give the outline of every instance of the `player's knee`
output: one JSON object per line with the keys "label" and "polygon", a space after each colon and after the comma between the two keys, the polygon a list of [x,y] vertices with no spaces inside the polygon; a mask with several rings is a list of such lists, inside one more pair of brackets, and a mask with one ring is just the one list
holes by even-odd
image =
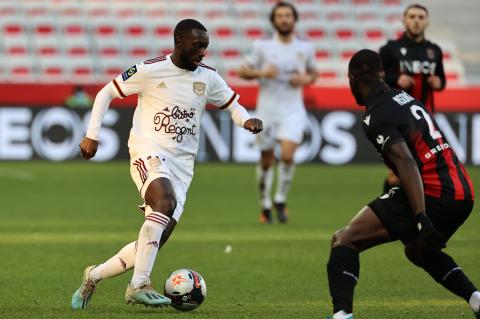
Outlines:
{"label": "player's knee", "polygon": [[336,231],[335,232],[332,237],[331,244],[331,246],[332,248],[338,246],[343,245],[347,242],[345,234],[345,228],[343,228]]}
{"label": "player's knee", "polygon": [[288,165],[292,165],[294,163],[294,159],[293,156],[287,155],[283,155],[281,159],[284,164]]}
{"label": "player's knee", "polygon": [[175,197],[173,196],[164,196],[162,197],[153,199],[151,203],[149,204],[153,210],[154,211],[159,212],[170,217],[174,215],[173,214],[176,208],[177,202]]}
{"label": "player's knee", "polygon": [[405,245],[404,252],[407,259],[415,265],[419,267],[424,267],[424,263],[423,250],[422,245],[416,241]]}

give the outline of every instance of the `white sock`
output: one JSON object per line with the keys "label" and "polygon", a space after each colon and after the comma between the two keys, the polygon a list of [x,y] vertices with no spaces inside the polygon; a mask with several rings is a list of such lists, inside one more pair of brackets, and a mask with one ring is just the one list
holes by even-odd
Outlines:
{"label": "white sock", "polygon": [[90,278],[96,282],[99,282],[100,280],[116,276],[125,272],[134,267],[136,252],[136,246],[137,242],[135,241],[130,243],[125,246],[115,255],[105,262],[99,265],[90,271]]}
{"label": "white sock", "polygon": [[346,319],[350,318],[351,314],[352,315],[351,313],[347,313],[342,310],[338,312],[333,315],[333,319]]}
{"label": "white sock", "polygon": [[256,175],[260,198],[260,204],[263,209],[271,209],[272,207],[271,193],[273,181],[273,168],[271,167],[267,170],[262,169],[261,165],[257,165],[256,170]]}
{"label": "white sock", "polygon": [[480,293],[479,291],[475,291],[471,296],[469,300],[469,303],[474,312],[479,312],[480,310]]}
{"label": "white sock", "polygon": [[294,174],[295,170],[295,164],[287,164],[282,161],[280,161],[277,168],[277,185],[275,197],[275,203],[285,203],[287,198],[288,193],[290,189]]}
{"label": "white sock", "polygon": [[163,232],[166,228],[170,220],[168,216],[158,212],[153,212],[146,216],[145,221],[140,230],[138,241],[136,259],[135,257],[134,273],[131,281],[131,285],[136,288],[137,288],[149,282],[150,276],[159,247],[160,240]]}

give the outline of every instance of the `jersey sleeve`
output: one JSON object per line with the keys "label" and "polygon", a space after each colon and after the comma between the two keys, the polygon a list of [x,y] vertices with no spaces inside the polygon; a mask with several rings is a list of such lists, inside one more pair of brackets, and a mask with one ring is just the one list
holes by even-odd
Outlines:
{"label": "jersey sleeve", "polygon": [[396,127],[390,124],[383,123],[372,127],[367,130],[367,136],[368,138],[382,155],[385,159],[391,146],[397,143],[404,141],[403,137]]}
{"label": "jersey sleeve", "polygon": [[438,55],[438,63],[437,61],[438,66],[436,67],[435,74],[436,75],[440,78],[441,82],[441,89],[439,90],[443,90],[446,86],[446,78],[444,70],[443,61],[443,53],[440,47],[436,46],[438,52],[437,57]]}
{"label": "jersey sleeve", "polygon": [[309,71],[314,71],[316,70],[315,59],[315,49],[312,43],[311,45],[309,45],[306,58],[306,69]]}
{"label": "jersey sleeve", "polygon": [[260,68],[262,63],[261,45],[259,41],[255,41],[251,52],[245,56],[245,63],[250,67],[256,68]]}
{"label": "jersey sleeve", "polygon": [[141,63],[142,64],[137,64],[131,67],[121,74],[116,77],[112,82],[114,86],[117,97],[121,99],[133,94],[137,94],[142,91],[146,74],[145,66]]}
{"label": "jersey sleeve", "polygon": [[216,106],[220,109],[224,109],[231,105],[234,101],[238,100],[238,95],[232,90],[218,73],[214,72],[211,80],[210,87],[207,99],[207,102]]}

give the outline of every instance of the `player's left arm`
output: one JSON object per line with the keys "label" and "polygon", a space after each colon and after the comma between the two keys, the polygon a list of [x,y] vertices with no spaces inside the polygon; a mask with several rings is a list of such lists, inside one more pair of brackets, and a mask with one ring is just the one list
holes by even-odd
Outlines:
{"label": "player's left arm", "polygon": [[436,249],[444,248],[446,240],[442,234],[435,229],[430,219],[426,214],[424,191],[422,179],[417,165],[405,141],[398,140],[396,143],[390,145],[384,154],[395,167],[402,186],[406,193],[421,237],[426,244]]}
{"label": "player's left arm", "polygon": [[309,45],[308,50],[306,50],[305,71],[304,73],[297,73],[293,74],[290,78],[290,84],[295,87],[311,85],[314,84],[318,76],[318,72],[315,65],[315,50],[313,45]]}
{"label": "player's left arm", "polygon": [[238,103],[239,96],[229,87],[220,75],[215,72],[212,79],[210,91],[206,102],[216,105],[220,110],[228,110],[231,114],[231,118],[236,125],[256,134],[263,130],[263,125],[261,120],[256,118],[252,118],[246,109]]}
{"label": "player's left arm", "polygon": [[442,91],[446,86],[446,78],[444,70],[443,61],[443,54],[441,49],[437,45],[436,49],[437,61],[436,60],[437,64],[434,74],[429,76],[427,80],[427,81],[432,89],[436,91]]}

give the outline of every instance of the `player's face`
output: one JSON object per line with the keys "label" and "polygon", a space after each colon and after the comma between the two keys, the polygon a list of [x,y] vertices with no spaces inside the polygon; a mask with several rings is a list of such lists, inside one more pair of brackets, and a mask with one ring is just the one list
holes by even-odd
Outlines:
{"label": "player's face", "polygon": [[290,34],[293,32],[295,23],[295,18],[292,9],[288,7],[281,6],[276,9],[275,12],[273,19],[273,24],[278,33],[285,36]]}
{"label": "player's face", "polygon": [[349,83],[352,95],[353,95],[357,104],[357,105],[361,106],[365,105],[365,101],[360,91],[359,85],[359,81],[349,72],[348,75],[349,79]]}
{"label": "player's face", "polygon": [[193,71],[197,68],[199,64],[205,56],[206,50],[209,44],[209,38],[207,33],[203,31],[197,29],[193,29],[190,33],[183,36],[179,45],[181,50],[180,57],[182,63],[186,69]]}
{"label": "player's face", "polygon": [[407,33],[416,38],[417,37],[424,36],[425,29],[427,28],[429,21],[427,13],[423,10],[419,8],[410,8],[406,13],[403,18],[403,23],[406,29]]}

